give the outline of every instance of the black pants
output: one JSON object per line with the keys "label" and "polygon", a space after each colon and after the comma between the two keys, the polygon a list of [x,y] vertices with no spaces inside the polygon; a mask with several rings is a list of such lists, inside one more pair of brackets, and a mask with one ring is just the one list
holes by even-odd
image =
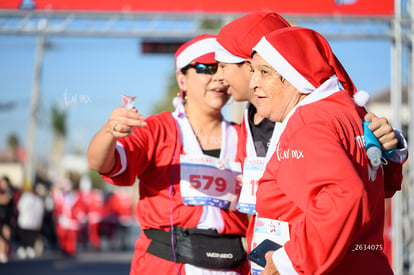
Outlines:
{"label": "black pants", "polygon": [[25,248],[28,247],[34,247],[35,242],[38,236],[40,231],[38,230],[32,230],[24,229],[20,228],[19,233],[20,231],[20,245]]}

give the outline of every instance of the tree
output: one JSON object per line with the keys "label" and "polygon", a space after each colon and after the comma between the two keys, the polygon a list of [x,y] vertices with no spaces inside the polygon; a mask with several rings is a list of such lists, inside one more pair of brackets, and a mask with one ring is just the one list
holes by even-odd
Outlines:
{"label": "tree", "polygon": [[67,136],[66,135],[66,111],[64,110],[59,109],[56,105],[53,105],[52,108],[52,125],[53,133],[58,136],[63,137]]}
{"label": "tree", "polygon": [[16,161],[18,158],[18,151],[20,144],[19,138],[18,137],[16,133],[12,133],[8,135],[7,139],[7,143],[8,151],[13,161]]}
{"label": "tree", "polygon": [[66,120],[67,114],[66,110],[58,108],[54,103],[51,110],[52,120],[53,143],[52,144],[52,162],[51,166],[52,178],[63,174],[61,165],[61,161],[63,157],[64,153],[65,143],[67,131],[66,126]]}

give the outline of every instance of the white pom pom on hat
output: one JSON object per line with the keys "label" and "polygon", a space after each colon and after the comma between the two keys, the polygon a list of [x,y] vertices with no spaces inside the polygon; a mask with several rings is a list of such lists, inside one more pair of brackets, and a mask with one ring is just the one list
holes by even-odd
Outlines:
{"label": "white pom pom on hat", "polygon": [[174,96],[172,103],[174,107],[175,108],[176,108],[180,105],[184,103],[184,99],[180,96],[176,96],[175,98]]}
{"label": "white pom pom on hat", "polygon": [[370,100],[370,94],[366,91],[362,90],[358,90],[354,95],[353,98],[356,105],[362,107],[366,106]]}

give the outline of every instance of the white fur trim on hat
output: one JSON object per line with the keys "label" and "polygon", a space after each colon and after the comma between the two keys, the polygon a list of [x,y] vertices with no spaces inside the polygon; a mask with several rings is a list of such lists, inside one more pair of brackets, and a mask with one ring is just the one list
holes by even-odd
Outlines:
{"label": "white fur trim on hat", "polygon": [[353,97],[354,99],[355,104],[361,107],[363,107],[367,105],[370,99],[370,94],[366,91],[360,90],[355,93]]}
{"label": "white fur trim on hat", "polygon": [[241,57],[234,55],[225,49],[221,44],[217,42],[218,46],[215,52],[215,58],[218,62],[229,63],[240,63],[245,61],[245,59]]}
{"label": "white fur trim on hat", "polygon": [[176,70],[178,71],[180,70],[189,64],[195,59],[199,57],[210,53],[215,52],[214,48],[217,48],[217,43],[216,38],[208,38],[196,42],[189,46],[185,49],[177,56],[176,61]]}
{"label": "white fur trim on hat", "polygon": [[292,84],[296,88],[303,93],[309,93],[313,92],[316,88],[303,76],[273,47],[267,40],[264,36],[256,45],[252,50],[255,51],[264,59],[278,72]]}

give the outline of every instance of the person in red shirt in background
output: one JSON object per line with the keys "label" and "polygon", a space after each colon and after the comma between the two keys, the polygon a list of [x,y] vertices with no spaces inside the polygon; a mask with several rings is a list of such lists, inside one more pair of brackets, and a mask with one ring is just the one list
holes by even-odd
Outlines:
{"label": "person in red shirt in background", "polygon": [[103,216],[104,200],[104,196],[101,190],[96,189],[92,188],[92,183],[89,177],[85,175],[81,177],[79,185],[79,191],[85,208],[86,214],[86,221],[87,233],[89,241],[92,246],[95,250],[101,250],[100,239],[100,227]]}
{"label": "person in red shirt in background", "polygon": [[131,194],[125,190],[121,188],[116,188],[110,195],[105,205],[106,220],[115,227],[111,230],[110,228],[109,235],[110,239],[114,238],[113,237],[114,233],[119,236],[120,242],[120,248],[123,250],[127,250],[129,245],[128,244],[128,229],[132,226],[135,221],[134,214],[134,209],[133,200]]}
{"label": "person in red shirt in background", "polygon": [[55,221],[58,241],[63,253],[69,256],[76,256],[78,236],[82,225],[86,219],[85,206],[80,195],[78,190],[74,189],[72,180],[65,178],[61,178],[56,184],[52,190],[52,193],[54,205],[53,214]]}

